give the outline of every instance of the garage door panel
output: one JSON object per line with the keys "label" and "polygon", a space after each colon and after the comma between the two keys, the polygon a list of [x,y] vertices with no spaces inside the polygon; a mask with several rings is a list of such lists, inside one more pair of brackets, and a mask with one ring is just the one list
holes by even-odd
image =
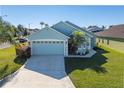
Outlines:
{"label": "garage door panel", "polygon": [[36,42],[32,44],[32,51],[33,55],[48,55],[59,54],[63,54],[64,56],[64,44],[62,42],[54,43],[56,42],[52,43],[53,42],[47,43],[44,42],[40,43],[36,43]]}

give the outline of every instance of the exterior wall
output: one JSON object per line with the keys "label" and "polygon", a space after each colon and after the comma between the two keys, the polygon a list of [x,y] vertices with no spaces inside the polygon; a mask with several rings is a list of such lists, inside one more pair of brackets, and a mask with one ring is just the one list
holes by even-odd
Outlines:
{"label": "exterior wall", "polygon": [[68,41],[67,39],[64,43],[64,44],[65,49],[64,47],[65,51],[64,49],[65,53],[64,52],[65,56],[68,56]]}
{"label": "exterior wall", "polygon": [[88,39],[89,41],[88,40],[89,44],[88,49],[91,50],[92,48],[92,39],[90,38]]}
{"label": "exterior wall", "polygon": [[48,28],[45,28],[40,31],[33,34],[28,37],[29,40],[33,40],[44,39],[53,39],[66,40],[69,38],[59,32],[52,30]]}
{"label": "exterior wall", "polygon": [[96,38],[94,37],[89,37],[88,35],[88,41],[90,44],[91,49],[93,49],[96,45]]}
{"label": "exterior wall", "polygon": [[91,38],[91,46],[92,48],[96,47],[96,37],[92,37],[94,38]]}
{"label": "exterior wall", "polygon": [[119,51],[124,53],[124,42],[121,42],[107,39],[103,38],[105,39],[99,38],[96,39],[97,45],[103,45],[115,50]]}

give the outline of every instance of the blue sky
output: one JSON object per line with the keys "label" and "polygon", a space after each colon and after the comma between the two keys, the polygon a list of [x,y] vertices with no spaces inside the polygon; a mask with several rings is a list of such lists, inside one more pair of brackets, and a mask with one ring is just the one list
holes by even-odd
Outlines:
{"label": "blue sky", "polygon": [[31,28],[40,28],[40,24],[38,24],[42,21],[49,24],[50,25],[52,25],[60,21],[65,21],[67,20],[76,24],[82,27],[84,26],[95,25],[101,26],[102,25],[109,26],[107,25],[119,24],[123,24],[124,22],[124,6],[75,6],[77,5],[73,6],[42,6],[44,5],[38,6],[23,6],[25,5],[17,6],[19,5],[15,6],[14,5],[12,6],[0,6],[0,11],[2,15],[9,15],[6,17],[4,17],[4,19],[10,22],[15,25],[21,24],[27,27],[28,27],[28,24],[31,24]]}

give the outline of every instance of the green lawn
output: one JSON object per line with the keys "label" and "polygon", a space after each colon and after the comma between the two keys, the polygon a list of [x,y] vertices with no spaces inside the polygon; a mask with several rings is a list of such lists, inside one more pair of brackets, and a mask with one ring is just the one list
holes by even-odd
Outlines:
{"label": "green lawn", "polygon": [[81,88],[81,87],[84,88],[120,88],[124,87],[124,54],[118,52],[113,50],[106,47],[101,46],[96,49],[97,53],[96,55],[95,55],[91,58],[65,58],[65,61],[66,71],[72,81],[76,87]]}
{"label": "green lawn", "polygon": [[18,69],[24,64],[25,61],[26,60],[18,57],[16,57],[15,49],[13,45],[12,47],[3,49],[0,49],[0,79],[1,79],[6,76],[14,72]]}

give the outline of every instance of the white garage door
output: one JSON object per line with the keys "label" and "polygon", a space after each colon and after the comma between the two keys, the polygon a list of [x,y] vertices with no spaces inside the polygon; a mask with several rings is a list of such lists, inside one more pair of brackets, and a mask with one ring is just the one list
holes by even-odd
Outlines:
{"label": "white garage door", "polygon": [[64,42],[62,41],[33,41],[32,44],[32,55],[54,55],[59,54],[64,55]]}

